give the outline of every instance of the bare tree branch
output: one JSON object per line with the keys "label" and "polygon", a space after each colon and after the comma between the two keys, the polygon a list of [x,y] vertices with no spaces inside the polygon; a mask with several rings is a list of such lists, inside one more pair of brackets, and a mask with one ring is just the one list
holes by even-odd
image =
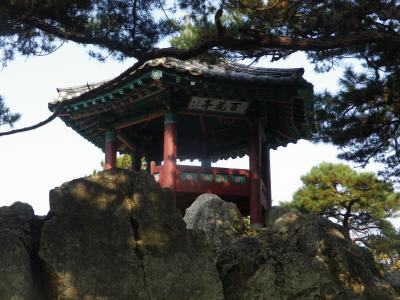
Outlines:
{"label": "bare tree branch", "polygon": [[36,129],[45,125],[49,123],[57,117],[60,112],[63,106],[62,102],[56,110],[55,110],[53,114],[43,121],[39,122],[34,125],[18,129],[16,129],[4,132],[0,132],[0,137],[3,136],[10,135],[14,134],[28,131]]}

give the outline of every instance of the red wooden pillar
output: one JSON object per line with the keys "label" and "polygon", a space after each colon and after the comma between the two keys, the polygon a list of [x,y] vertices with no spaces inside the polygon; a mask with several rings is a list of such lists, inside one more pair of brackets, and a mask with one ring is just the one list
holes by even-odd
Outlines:
{"label": "red wooden pillar", "polygon": [[173,191],[175,196],[176,190],[177,168],[176,160],[177,162],[177,124],[176,117],[172,112],[167,112],[164,117],[164,148],[163,157],[164,163],[161,184],[162,188],[167,188]]}
{"label": "red wooden pillar", "polygon": [[263,225],[262,215],[260,193],[261,195],[261,188],[260,184],[261,176],[261,143],[260,128],[259,119],[250,121],[249,126],[249,156],[250,178],[250,183],[251,191],[249,207],[250,213],[250,222],[252,227],[262,227]]}
{"label": "red wooden pillar", "polygon": [[107,130],[105,134],[105,157],[104,170],[108,170],[112,169],[116,167],[116,161],[117,145],[116,134],[114,130]]}

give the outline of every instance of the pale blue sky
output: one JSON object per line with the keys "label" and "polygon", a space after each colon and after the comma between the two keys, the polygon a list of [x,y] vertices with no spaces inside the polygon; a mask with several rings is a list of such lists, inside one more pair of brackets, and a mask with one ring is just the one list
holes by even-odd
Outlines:
{"label": "pale blue sky", "polygon": [[[100,150],[84,139],[58,119],[37,130],[0,138],[0,185],[1,193],[0,206],[9,205],[16,201],[26,202],[32,205],[37,214],[46,214],[48,210],[48,194],[49,190],[67,181],[90,174],[94,168],[99,169],[103,154]],[[5,97],[7,105],[14,111],[22,114],[21,120],[15,124],[17,128],[33,124],[46,118],[50,115],[46,104],[58,96],[56,91],[56,87],[66,87],[113,78],[133,64],[133,59],[120,63],[110,60],[105,63],[101,63],[89,57],[85,48],[71,44],[67,44],[51,55],[42,57],[18,58],[0,71],[0,94]],[[305,141],[298,142],[271,152],[272,194],[275,204],[283,200],[290,200],[294,191],[301,186],[300,176],[309,171],[311,167],[323,161],[338,162],[336,148],[329,145],[314,145]],[[307,62],[302,54],[297,54],[287,60],[272,64],[264,60],[258,65],[268,67],[305,67],[305,79],[313,83],[316,91],[336,89],[340,68],[324,74],[316,74]],[[224,161],[221,165],[236,167],[248,167],[247,158],[234,161]],[[376,171],[376,166],[368,166],[368,170]],[[0,130],[5,131],[7,127],[3,126]]]}

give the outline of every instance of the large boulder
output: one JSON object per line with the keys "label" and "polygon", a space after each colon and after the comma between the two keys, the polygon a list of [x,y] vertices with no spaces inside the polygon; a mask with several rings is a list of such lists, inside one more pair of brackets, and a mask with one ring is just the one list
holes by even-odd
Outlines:
{"label": "large boulder", "polygon": [[37,255],[38,242],[41,220],[35,216],[32,207],[27,204],[17,202],[8,207],[0,207],[0,299],[31,300],[43,299],[44,293],[42,286],[42,276],[38,262]]}
{"label": "large boulder", "polygon": [[374,300],[395,299],[399,296],[383,279],[382,273],[375,263],[370,253],[364,249],[354,245],[340,227],[321,217],[310,215],[303,215],[293,212],[288,212],[275,220],[270,227],[260,230],[253,236],[241,238],[229,246],[223,249],[218,265],[226,299],[369,299]]}
{"label": "large boulder", "polygon": [[50,192],[50,218],[43,227],[39,254],[51,279],[52,298],[57,299],[223,299],[222,288],[215,265],[210,257],[210,252],[200,236],[185,229],[185,225],[175,207],[170,194],[160,189],[153,178],[143,173],[133,173],[121,170],[101,172],[100,174],[68,182]]}
{"label": "large boulder", "polygon": [[190,207],[186,209],[184,220],[188,229],[204,232],[206,240],[213,250],[216,258],[221,253],[222,249],[240,237],[244,235],[246,231],[246,227],[241,214],[236,205],[236,204],[224,201],[214,194],[202,194],[194,201]]}

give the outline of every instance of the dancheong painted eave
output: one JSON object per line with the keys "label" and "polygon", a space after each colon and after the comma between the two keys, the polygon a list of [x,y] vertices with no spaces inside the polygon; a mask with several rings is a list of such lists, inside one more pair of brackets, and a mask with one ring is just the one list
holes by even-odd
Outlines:
{"label": "dancheong painted eave", "polygon": [[135,69],[128,69],[114,79],[95,83],[88,83],[75,87],[61,88],[57,88],[59,97],[49,104],[49,108],[53,111],[56,106],[61,102],[65,102],[72,103],[114,90],[130,80],[141,75],[147,70],[161,68],[182,74],[213,79],[219,79],[231,81],[239,81],[264,85],[289,85],[294,84],[308,88],[312,88],[312,84],[303,79],[304,69],[300,68],[283,69],[281,68],[271,68],[249,67],[241,64],[223,63],[216,65],[209,65],[197,62],[192,62],[184,61],[173,58],[160,58],[158,59],[150,60]]}
{"label": "dancheong painted eave", "polygon": [[[65,123],[99,148],[104,149],[104,121],[117,129],[122,128],[123,124],[136,124],[141,120],[151,120],[149,128],[156,128],[159,120],[150,119],[154,116],[162,116],[166,111],[173,110],[180,115],[180,122],[185,124],[178,131],[184,137],[188,127],[195,128],[199,127],[190,110],[193,97],[222,100],[226,103],[239,102],[246,103],[247,109],[243,115],[219,115],[214,111],[205,112],[202,125],[204,130],[204,123],[210,132],[221,129],[224,133],[215,133],[215,138],[226,142],[223,147],[210,145],[212,160],[241,156],[247,153],[245,141],[240,141],[240,136],[246,129],[245,121],[257,116],[261,118],[265,133],[270,142],[270,148],[276,148],[309,136],[312,128],[313,102],[313,86],[303,78],[304,69],[277,69],[248,67],[243,65],[227,63],[216,65],[208,65],[196,62],[189,62],[171,58],[162,58],[149,61],[137,68],[128,70],[112,80],[75,87],[58,89],[59,97],[48,105],[52,112],[62,103],[60,117]],[[222,120],[229,119],[232,125],[219,128],[211,117],[218,117]],[[186,152],[182,150],[184,158],[192,158]],[[224,131],[234,127],[237,133]],[[138,127],[133,126],[130,130],[137,131]],[[192,149],[188,144],[187,149]],[[180,149],[185,149],[182,145]]]}

